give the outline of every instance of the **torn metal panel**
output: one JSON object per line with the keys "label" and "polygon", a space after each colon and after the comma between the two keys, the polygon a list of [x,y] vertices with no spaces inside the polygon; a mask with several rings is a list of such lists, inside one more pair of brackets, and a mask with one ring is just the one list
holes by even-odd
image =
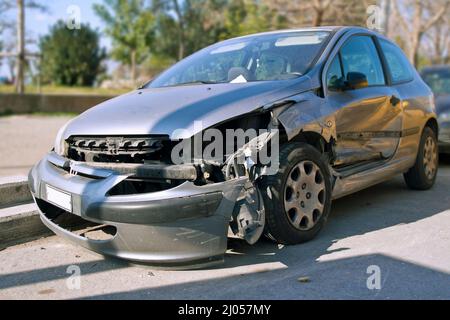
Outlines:
{"label": "torn metal panel", "polygon": [[314,132],[320,134],[327,142],[336,137],[336,131],[334,113],[336,109],[329,105],[326,100],[318,96],[312,92],[306,92],[296,97],[294,104],[290,106],[279,115],[278,119],[283,126],[285,130],[289,140],[291,140],[303,131],[304,132]]}

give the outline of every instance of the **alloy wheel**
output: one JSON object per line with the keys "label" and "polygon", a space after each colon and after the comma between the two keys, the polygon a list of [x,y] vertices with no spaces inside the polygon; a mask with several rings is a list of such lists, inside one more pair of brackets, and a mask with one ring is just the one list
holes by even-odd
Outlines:
{"label": "alloy wheel", "polygon": [[284,196],[284,207],[289,221],[294,228],[304,231],[311,230],[317,223],[324,212],[326,192],[325,180],[320,168],[314,163],[310,161],[302,161],[293,168],[289,174],[285,185]]}
{"label": "alloy wheel", "polygon": [[433,137],[428,137],[425,143],[424,150],[424,157],[423,161],[425,176],[426,174],[427,179],[432,180],[434,177],[436,173],[438,164],[437,147],[435,140]]}

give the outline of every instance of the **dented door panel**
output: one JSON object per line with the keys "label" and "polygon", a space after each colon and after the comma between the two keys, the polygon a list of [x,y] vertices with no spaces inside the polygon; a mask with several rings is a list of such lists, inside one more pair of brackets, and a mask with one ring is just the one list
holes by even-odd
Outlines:
{"label": "dented door panel", "polygon": [[402,110],[399,105],[393,105],[392,98],[398,94],[394,89],[383,87],[372,87],[353,91],[349,91],[342,93],[334,93],[329,96],[328,100],[330,104],[339,106],[336,117],[337,144],[336,142],[337,165],[348,165],[356,163],[354,162],[388,159],[394,155],[397,149],[402,128]]}

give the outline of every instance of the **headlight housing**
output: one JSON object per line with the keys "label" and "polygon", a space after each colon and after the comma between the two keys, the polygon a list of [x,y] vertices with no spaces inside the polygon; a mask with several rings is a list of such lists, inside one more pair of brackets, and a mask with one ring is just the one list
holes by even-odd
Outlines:
{"label": "headlight housing", "polygon": [[71,122],[72,121],[69,121],[59,130],[55,140],[54,147],[54,152],[59,155],[62,156],[64,156],[65,155],[68,148],[68,144],[67,143],[64,139],[64,134],[68,126]]}

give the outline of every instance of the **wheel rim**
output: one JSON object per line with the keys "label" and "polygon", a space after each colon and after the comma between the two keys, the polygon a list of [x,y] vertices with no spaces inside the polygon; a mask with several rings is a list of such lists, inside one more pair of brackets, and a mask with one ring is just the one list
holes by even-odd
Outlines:
{"label": "wheel rim", "polygon": [[437,146],[435,141],[432,137],[428,137],[426,140],[424,148],[424,158],[423,162],[425,174],[428,179],[431,180],[433,179],[436,173],[437,169]]}
{"label": "wheel rim", "polygon": [[320,219],[323,214],[325,206],[326,188],[324,177],[319,167],[314,163],[310,161],[302,161],[293,168],[289,174],[285,186],[284,195],[284,199],[285,212],[291,225],[298,230],[306,231],[312,229]]}

